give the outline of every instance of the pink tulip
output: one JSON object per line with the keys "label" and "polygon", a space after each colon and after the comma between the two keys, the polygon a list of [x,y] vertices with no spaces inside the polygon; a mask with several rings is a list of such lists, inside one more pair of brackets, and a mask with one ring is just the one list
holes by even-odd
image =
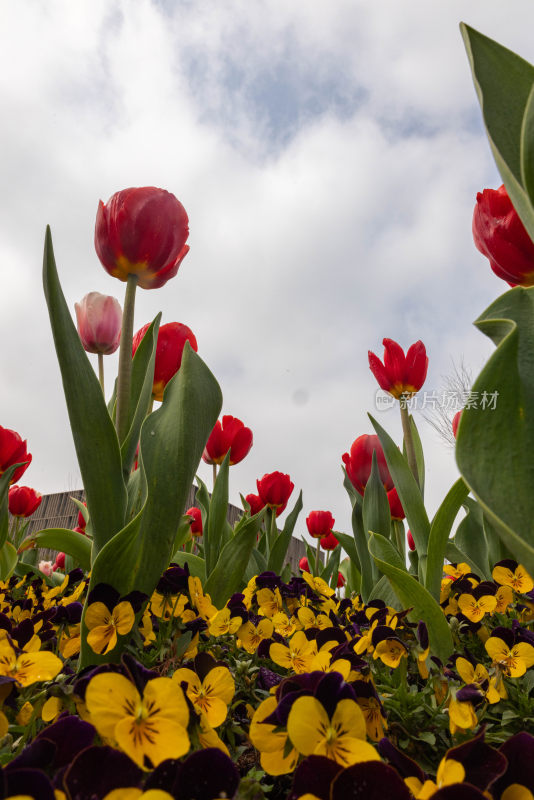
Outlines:
{"label": "pink tulip", "polygon": [[103,295],[97,292],[89,292],[80,303],[75,303],[78,331],[84,349],[90,353],[109,355],[116,351],[120,342],[122,319],[122,312],[121,307],[117,299],[111,296]]}

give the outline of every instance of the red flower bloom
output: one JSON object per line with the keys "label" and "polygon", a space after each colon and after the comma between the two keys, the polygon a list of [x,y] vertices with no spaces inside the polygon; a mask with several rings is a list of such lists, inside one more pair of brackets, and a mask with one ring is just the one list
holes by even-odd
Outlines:
{"label": "red flower bloom", "polygon": [[308,561],[307,557],[302,557],[299,561],[299,568],[303,571],[310,572],[309,562]]}
{"label": "red flower bloom", "polygon": [[410,550],[415,551],[416,549],[415,543],[412,535],[410,530],[408,530],[407,533],[407,537],[408,545]]}
{"label": "red flower bloom", "polygon": [[120,342],[122,319],[122,309],[117,299],[111,296],[103,295],[97,292],[91,292],[84,297],[80,303],[75,304],[78,332],[84,349],[89,353],[104,354],[113,354],[117,349]]}
{"label": "red flower bloom", "polygon": [[[175,322],[171,322],[159,327],[156,351],[153,390],[153,398],[159,401],[163,401],[163,392],[167,384],[180,368],[185,344],[188,340],[193,350],[197,351],[198,347],[196,339],[190,328],[183,324]],[[132,345],[132,356],[134,355],[149,326],[147,323],[134,335]]]}
{"label": "red flower bloom", "polygon": [[381,479],[387,492],[393,488],[393,481],[390,474],[379,438],[375,435],[362,435],[353,442],[350,453],[345,453],[342,457],[349,479],[356,490],[363,496],[371,471],[373,451],[376,451],[377,462]]}
{"label": "red flower bloom", "polygon": [[56,558],[55,562],[53,566],[53,571],[55,571],[59,569],[64,570],[65,566],[65,553],[60,551],[56,557]]}
{"label": "red flower bloom", "polygon": [[21,477],[28,467],[32,459],[32,455],[27,452],[27,441],[23,441],[19,434],[12,430],[4,428],[0,426],[0,476],[11,466],[17,463],[21,463],[24,465],[16,469],[9,483],[13,484]]}
{"label": "red flower bloom", "polygon": [[[78,528],[82,528],[84,532],[86,525],[86,521],[84,516],[81,511],[78,511],[78,519],[77,517]],[[84,501],[83,505],[87,508],[87,504]]]}
{"label": "red flower bloom", "polygon": [[335,520],[330,511],[315,510],[317,511],[311,511],[306,520],[306,522],[309,534],[314,538],[318,538],[327,537],[331,532],[335,523]]}
{"label": "red flower bloom", "polygon": [[344,586],[346,582],[346,580],[342,573],[340,572],[338,573],[337,588],[340,588]]}
{"label": "red flower bloom", "polygon": [[265,504],[259,496],[251,493],[245,496],[245,500],[250,506],[250,515],[253,516],[261,511],[265,506]]}
{"label": "red flower bloom", "polygon": [[323,550],[330,551],[334,550],[339,544],[339,542],[332,531],[325,536],[320,539],[320,545]]}
{"label": "red flower bloom", "polygon": [[404,520],[405,514],[400,500],[397,493],[397,489],[393,488],[387,494],[392,519]]}
{"label": "red flower bloom", "polygon": [[201,511],[198,507],[191,507],[184,513],[193,518],[191,522],[191,531],[192,535],[201,536],[203,532],[203,527]]}
{"label": "red flower bloom", "polygon": [[386,337],[383,341],[384,349],[384,363],[373,353],[369,351],[368,355],[370,368],[381,388],[393,395],[397,399],[404,395],[409,396],[420,390],[427,376],[428,362],[425,347],[421,340],[410,346],[405,356],[403,350],[398,343]]}
{"label": "red flower bloom", "polygon": [[269,474],[265,474],[261,480],[257,480],[257,487],[259,496],[263,503],[271,508],[276,509],[277,516],[285,510],[289,498],[294,488],[294,485],[289,476],[278,471]]}
{"label": "red flower bloom", "polygon": [[243,460],[249,452],[253,443],[253,435],[251,430],[239,419],[229,415],[224,415],[221,421],[217,421],[212,432],[209,437],[202,458],[207,464],[221,464],[229,450],[231,450],[230,465],[236,464]]}
{"label": "red flower bloom", "polygon": [[159,288],[176,275],[179,267],[189,248],[186,244],[189,233],[187,212],[175,196],[167,191],[153,187],[143,187],[123,190],[115,193],[105,206],[101,200],[97,212],[95,231],[95,249],[102,264],[108,273],[125,282],[129,274],[137,274],[139,286],[146,289]]}
{"label": "red flower bloom", "polygon": [[473,216],[472,228],[475,245],[479,251],[489,259],[491,268],[497,276],[512,286],[519,285],[525,287],[534,286],[534,245],[512,203],[503,184],[498,190],[486,189],[478,194]]}
{"label": "red flower bloom", "polygon": [[42,495],[30,487],[13,485],[9,490],[8,497],[8,503],[9,511],[12,516],[26,518],[32,515],[42,502]]}
{"label": "red flower bloom", "polygon": [[462,413],[463,410],[459,410],[454,416],[452,420],[452,429],[454,437],[456,438],[459,424]]}

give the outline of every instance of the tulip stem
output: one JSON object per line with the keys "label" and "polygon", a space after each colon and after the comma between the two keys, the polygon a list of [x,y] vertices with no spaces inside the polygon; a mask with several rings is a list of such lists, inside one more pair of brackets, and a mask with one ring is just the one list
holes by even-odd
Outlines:
{"label": "tulip stem", "polygon": [[419,480],[417,462],[412,431],[410,417],[407,406],[405,397],[401,395],[400,402],[400,410],[403,434],[407,460],[410,469],[418,485],[420,485]]}
{"label": "tulip stem", "polygon": [[213,470],[213,489],[215,486],[215,484],[217,476],[217,464],[215,463],[214,462],[212,466]]}
{"label": "tulip stem", "polygon": [[315,566],[315,574],[317,578],[319,575],[320,552],[320,537],[317,537],[316,553]]}
{"label": "tulip stem", "polygon": [[123,312],[119,358],[116,411],[116,427],[119,443],[123,442],[127,434],[131,380],[132,362],[132,349],[135,297],[138,276],[134,274],[128,274]]}
{"label": "tulip stem", "polygon": [[105,398],[104,370],[104,364],[103,353],[98,353],[98,364],[99,380],[102,390],[104,396]]}

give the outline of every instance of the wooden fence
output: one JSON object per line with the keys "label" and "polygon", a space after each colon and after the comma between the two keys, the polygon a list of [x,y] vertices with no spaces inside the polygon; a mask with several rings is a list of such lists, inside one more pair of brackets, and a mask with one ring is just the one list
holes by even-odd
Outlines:
{"label": "wooden fence", "polygon": [[[65,492],[43,495],[42,501],[35,513],[31,518],[26,532],[26,536],[46,528],[62,528],[73,529],[77,524],[78,509],[72,498],[83,501],[84,497],[83,489],[69,492]],[[305,546],[302,541],[293,537],[289,546],[285,563],[290,563],[293,572],[298,573],[298,565],[300,558],[306,554]],[[229,504],[227,518],[232,528],[243,512],[238,507]],[[45,560],[55,560],[56,551],[41,549],[38,556]],[[185,509],[195,505],[196,486],[191,487]]]}

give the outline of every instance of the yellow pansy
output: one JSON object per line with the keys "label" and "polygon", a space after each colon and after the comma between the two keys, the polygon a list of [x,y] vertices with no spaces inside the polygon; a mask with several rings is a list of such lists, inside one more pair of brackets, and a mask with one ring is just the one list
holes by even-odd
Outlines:
{"label": "yellow pansy", "polygon": [[270,645],[269,654],[272,661],[280,666],[291,669],[297,674],[301,674],[311,670],[314,656],[317,652],[317,648],[315,640],[308,640],[303,631],[297,631],[290,640],[287,646],[277,642]]}
{"label": "yellow pansy", "polygon": [[534,581],[527,571],[524,566],[520,564],[516,566],[514,572],[510,567],[516,562],[505,563],[496,565],[493,570],[492,576],[496,583],[511,587],[516,593],[523,594],[530,592],[534,587]]}
{"label": "yellow pansy", "polygon": [[196,710],[204,714],[209,725],[213,728],[218,727],[226,718],[228,705],[232,702],[235,692],[235,683],[229,669],[223,666],[216,666],[208,672],[203,681],[192,669],[182,668],[174,672],[172,679],[179,684],[187,683],[186,693]]}
{"label": "yellow pansy", "polygon": [[298,752],[289,743],[287,732],[278,729],[276,725],[264,722],[275,710],[277,706],[277,700],[273,697],[269,697],[261,703],[253,715],[251,722],[249,734],[250,739],[255,748],[260,752],[260,762],[264,771],[271,775],[281,775],[290,773],[295,769],[298,758]]}
{"label": "yellow pansy", "polygon": [[272,621],[265,618],[260,621],[256,627],[250,620],[240,626],[237,632],[237,644],[251,654],[255,653],[259,645],[262,640],[271,638],[274,629]]}
{"label": "yellow pansy", "polygon": [[499,637],[491,636],[485,643],[486,650],[492,659],[494,665],[498,666],[506,675],[513,678],[522,676],[528,668],[534,665],[534,647],[526,642],[521,642],[514,644],[510,647],[504,640]]}
{"label": "yellow pansy", "polygon": [[423,783],[417,778],[413,776],[408,777],[403,780],[417,800],[426,800],[434,795],[437,791],[443,787],[462,783],[465,777],[465,769],[461,763],[453,759],[443,758],[439,765],[436,777],[436,782],[431,780],[427,780]]}
{"label": "yellow pansy", "polygon": [[131,604],[126,601],[119,602],[111,611],[102,601],[90,603],[85,614],[85,624],[89,630],[87,641],[94,652],[107,654],[115,648],[118,635],[125,635],[130,632],[135,621],[135,614]]}
{"label": "yellow pansy", "polygon": [[152,679],[147,682],[142,696],[134,684],[124,676],[116,673],[100,673],[92,678],[87,687],[85,701],[90,721],[102,737],[115,743],[140,767],[147,769],[147,759],[154,767],[169,758],[176,759],[187,753],[190,745],[187,729],[189,713],[183,692],[177,682],[165,677]]}
{"label": "yellow pansy", "polygon": [[33,653],[17,653],[7,639],[1,639],[0,644],[0,675],[12,677],[22,686],[26,687],[36,682],[52,680],[62,670],[63,662],[55,655],[48,651],[41,651]]}

